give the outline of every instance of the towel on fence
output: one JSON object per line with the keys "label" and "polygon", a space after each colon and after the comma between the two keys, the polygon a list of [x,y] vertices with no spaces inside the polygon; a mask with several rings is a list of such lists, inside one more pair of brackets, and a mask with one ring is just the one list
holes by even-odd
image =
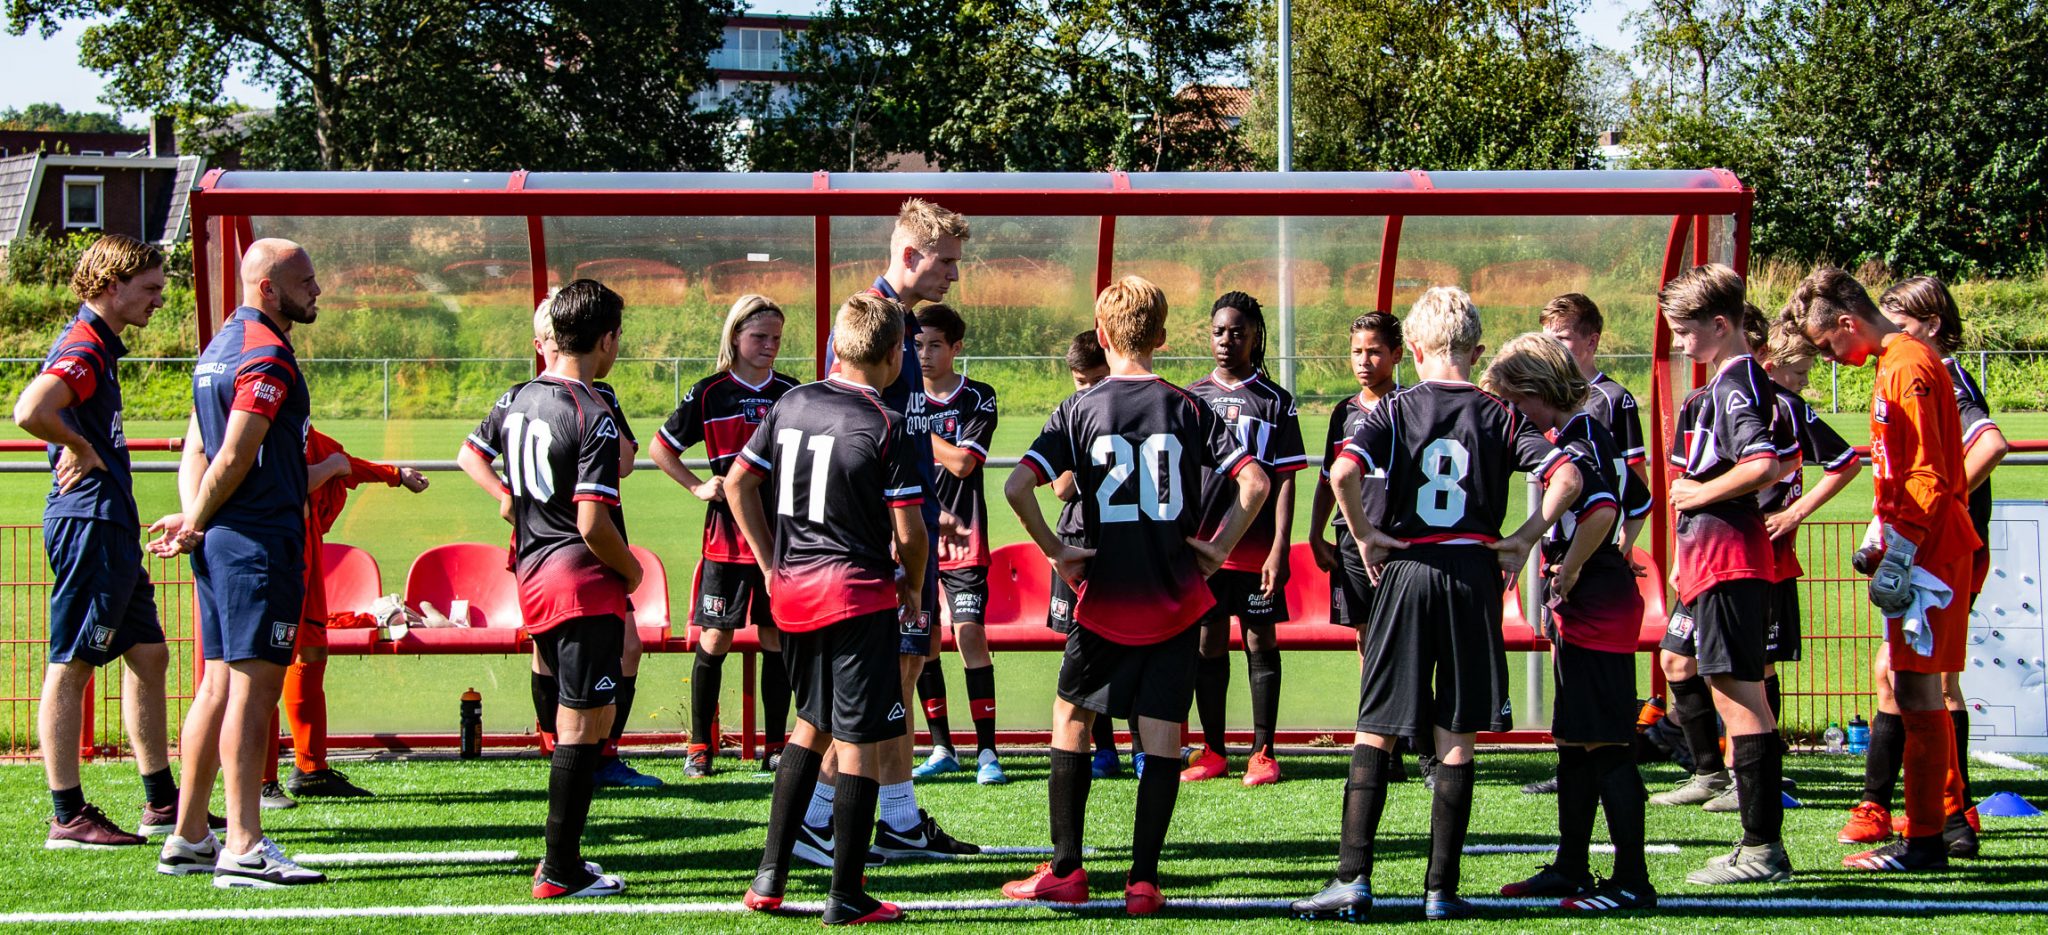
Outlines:
{"label": "towel on fence", "polygon": [[1902,634],[1907,647],[1918,656],[1931,656],[1934,649],[1934,637],[1928,621],[1928,611],[1948,607],[1954,596],[1952,588],[1938,577],[1923,568],[1915,567],[1911,575],[1912,600],[1900,622]]}

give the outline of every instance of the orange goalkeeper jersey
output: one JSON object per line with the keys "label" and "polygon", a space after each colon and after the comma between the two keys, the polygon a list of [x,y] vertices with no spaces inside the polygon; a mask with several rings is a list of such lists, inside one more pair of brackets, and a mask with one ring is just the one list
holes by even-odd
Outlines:
{"label": "orange goalkeeper jersey", "polygon": [[1878,361],[1870,422],[1877,516],[1918,545],[1916,564],[1935,566],[1953,558],[1970,556],[1981,544],[1970,518],[1961,428],[1951,379],[1937,354],[1923,342],[1902,333],[1885,339]]}

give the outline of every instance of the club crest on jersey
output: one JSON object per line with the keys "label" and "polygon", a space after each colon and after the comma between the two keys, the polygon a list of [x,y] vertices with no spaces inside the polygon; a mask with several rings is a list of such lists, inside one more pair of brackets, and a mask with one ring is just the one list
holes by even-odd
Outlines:
{"label": "club crest on jersey", "polygon": [[272,624],[270,643],[275,648],[292,648],[295,644],[298,625],[297,623],[279,621]]}
{"label": "club crest on jersey", "polygon": [[704,595],[701,600],[702,611],[708,616],[721,617],[726,614],[726,602],[723,597],[715,595]]}
{"label": "club crest on jersey", "polygon": [[959,421],[957,416],[949,414],[943,420],[940,433],[949,437],[957,435],[959,428]]}
{"label": "club crest on jersey", "polygon": [[1064,598],[1053,598],[1050,603],[1050,611],[1052,615],[1063,619],[1071,617],[1072,609],[1071,602]]}
{"label": "club crest on jersey", "polygon": [[1234,423],[1238,421],[1242,412],[1242,407],[1238,404],[1232,403],[1225,406],[1223,412],[1223,418],[1227,421]]}
{"label": "club crest on jersey", "polygon": [[1888,424],[1888,407],[1886,399],[1882,395],[1873,397],[1872,417],[1878,424]]}
{"label": "club crest on jersey", "polygon": [[746,400],[741,405],[741,410],[744,421],[750,424],[759,424],[764,420],[773,403],[760,400]]}

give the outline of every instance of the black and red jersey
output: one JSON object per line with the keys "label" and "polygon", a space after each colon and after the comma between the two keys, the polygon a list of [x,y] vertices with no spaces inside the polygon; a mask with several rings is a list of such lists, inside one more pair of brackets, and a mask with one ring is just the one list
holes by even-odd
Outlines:
{"label": "black and red jersey", "polygon": [[886,407],[878,390],[835,376],[788,390],[740,451],[738,464],[766,478],[761,493],[774,521],[771,606],[777,626],[788,632],[806,632],[852,618],[897,608],[892,508],[921,506],[923,493],[918,451],[902,436],[900,415]]}
{"label": "black and red jersey", "polygon": [[[1325,461],[1320,472],[1320,482],[1327,485],[1331,466],[1369,412],[1380,404],[1385,396],[1368,404],[1360,393],[1338,402],[1329,419],[1325,445],[1321,451]],[[1366,515],[1376,524],[1384,522],[1385,478],[1382,472],[1370,471],[1361,478],[1361,498]],[[1344,528],[1348,524],[1339,508],[1334,512],[1331,522],[1332,528]],[[1389,392],[1399,392],[1402,388],[1397,382]]]}
{"label": "black and red jersey", "polygon": [[1022,460],[1044,484],[1070,470],[1075,475],[1083,521],[1083,545],[1096,550],[1077,589],[1076,621],[1106,639],[1125,645],[1151,645],[1181,632],[1215,604],[1185,539],[1198,533],[1201,474],[1213,472],[1231,478],[1254,460],[1234,433],[1200,398],[1155,375],[1111,376],[1069,398],[1056,409]]}
{"label": "black and red jersey", "polygon": [[1636,400],[1628,390],[1604,372],[1599,372],[1589,382],[1589,395],[1583,408],[1607,429],[1626,464],[1634,465],[1646,461],[1645,439]]}
{"label": "black and red jersey", "polygon": [[214,515],[212,524],[239,530],[256,530],[296,537],[303,536],[308,483],[304,457],[310,424],[310,396],[288,339],[259,310],[246,306],[235,309],[202,353],[194,371],[194,411],[206,453],[215,457],[222,448],[231,411],[246,411],[265,417],[270,423],[261,442],[255,463]]}
{"label": "black and red jersey", "polygon": [[[719,478],[728,474],[736,458],[777,401],[799,381],[780,373],[771,373],[760,385],[751,385],[727,370],[706,377],[692,385],[658,431],[657,442],[679,457],[693,446],[702,443],[713,474]],[[701,553],[704,560],[752,565],[755,560],[725,500],[707,501]]]}
{"label": "black and red jersey", "polygon": [[[523,381],[510,386],[497,400],[476,429],[465,438],[465,445],[494,463],[500,456],[496,441],[504,416],[514,397],[530,381]],[[619,405],[615,391],[604,381],[591,381],[588,385],[610,409],[623,444],[637,447],[637,440]],[[498,477],[502,486],[506,478],[502,474]]]}
{"label": "black and red jersey", "polygon": [[964,378],[951,394],[942,398],[925,392],[924,411],[930,425],[930,434],[969,452],[977,462],[969,476],[963,479],[934,464],[934,492],[941,512],[952,515],[969,531],[969,554],[964,558],[941,561],[941,570],[989,566],[988,514],[982,465],[987,460],[998,419],[997,396],[992,385]]}
{"label": "black and red jersey", "polygon": [[1365,417],[1338,456],[1356,462],[1365,472],[1384,472],[1386,501],[1380,531],[1409,542],[1479,544],[1498,540],[1509,501],[1508,476],[1517,470],[1546,477],[1567,459],[1519,411],[1470,383],[1426,380],[1391,395]]}
{"label": "black and red jersey", "polygon": [[[1758,459],[1779,460],[1799,454],[1798,438],[1790,424],[1777,418],[1779,388],[1751,356],[1743,355],[1727,360],[1708,382],[1688,396],[1679,412],[1669,458],[1688,480],[1711,481],[1742,463]],[[1689,603],[1710,587],[1732,580],[1773,578],[1775,562],[1757,495],[1745,495],[1714,503],[1698,511],[1679,511],[1676,526],[1677,560],[1676,585],[1680,602]]]}
{"label": "black and red jersey", "polygon": [[[1829,475],[1854,465],[1857,455],[1853,447],[1819,417],[1818,413],[1799,395],[1779,387],[1776,402],[1776,419],[1793,426],[1803,463],[1820,466]],[[1795,469],[1759,493],[1760,510],[1767,516],[1784,510],[1803,495],[1803,472]],[[1782,581],[1803,576],[1803,568],[1797,556],[1793,534],[1772,540],[1775,566],[1773,580]]]}
{"label": "black and red jersey", "polygon": [[[1614,510],[1617,529],[1625,520],[1647,515],[1652,505],[1648,489],[1635,481],[1618,443],[1594,414],[1583,408],[1549,436],[1574,464],[1581,475],[1581,490],[1571,507],[1547,533],[1540,548],[1544,575],[1566,556],[1583,520],[1602,509]],[[1584,562],[1572,594],[1553,608],[1562,638],[1574,645],[1609,652],[1634,652],[1640,635],[1643,604],[1632,567],[1610,535]]]}
{"label": "black and red jersey", "polygon": [[[1189,392],[1206,402],[1237,438],[1241,446],[1264,468],[1276,489],[1284,476],[1308,466],[1296,403],[1291,394],[1258,372],[1239,384],[1230,384],[1211,373],[1188,387]],[[1261,572],[1276,539],[1277,496],[1267,496],[1261,510],[1222,567],[1228,570]],[[1200,535],[1206,538],[1214,536],[1235,499],[1238,487],[1234,478],[1209,473],[1201,476],[1200,493],[1201,510]]]}
{"label": "black and red jersey", "polygon": [[601,561],[585,544],[577,521],[579,501],[604,503],[623,538],[626,530],[620,505],[618,466],[621,441],[618,421],[609,403],[589,384],[545,374],[512,390],[485,422],[496,427],[481,442],[504,457],[504,480],[513,502],[513,564],[525,626],[529,632],[542,632],[569,618],[610,614],[630,616],[625,579]]}
{"label": "black and red jersey", "polygon": [[[1951,356],[1942,361],[1949,372],[1954,389],[1962,431],[1962,443],[1965,453],[1983,432],[1998,427],[1990,411],[1987,398],[1973,377]],[[1969,512],[1980,541],[1989,543],[1988,529],[1992,508],[1991,480],[1988,478],[1969,494]]]}
{"label": "black and red jersey", "polygon": [[[139,516],[134,498],[131,465],[122,423],[123,399],[118,373],[118,361],[129,351],[118,335],[91,308],[82,306],[45,356],[42,372],[56,376],[72,391],[75,400],[59,414],[63,423],[85,439],[106,467],[89,474],[68,492],[61,492],[54,477],[46,501],[45,518],[81,518],[117,521],[128,527],[139,527]],[[53,471],[63,451],[62,446],[48,443],[45,450]]]}

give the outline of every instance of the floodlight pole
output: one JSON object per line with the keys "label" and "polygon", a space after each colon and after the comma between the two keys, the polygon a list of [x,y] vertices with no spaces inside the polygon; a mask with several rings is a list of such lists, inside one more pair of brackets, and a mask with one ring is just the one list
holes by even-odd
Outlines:
{"label": "floodlight pole", "polygon": [[[1278,220],[1278,305],[1279,313],[1276,339],[1279,361],[1278,381],[1292,393],[1297,390],[1297,367],[1295,357],[1295,338],[1292,277],[1291,273],[1289,219],[1283,214]],[[1292,172],[1292,130],[1291,89],[1292,81],[1291,0],[1278,0],[1278,172]]]}

